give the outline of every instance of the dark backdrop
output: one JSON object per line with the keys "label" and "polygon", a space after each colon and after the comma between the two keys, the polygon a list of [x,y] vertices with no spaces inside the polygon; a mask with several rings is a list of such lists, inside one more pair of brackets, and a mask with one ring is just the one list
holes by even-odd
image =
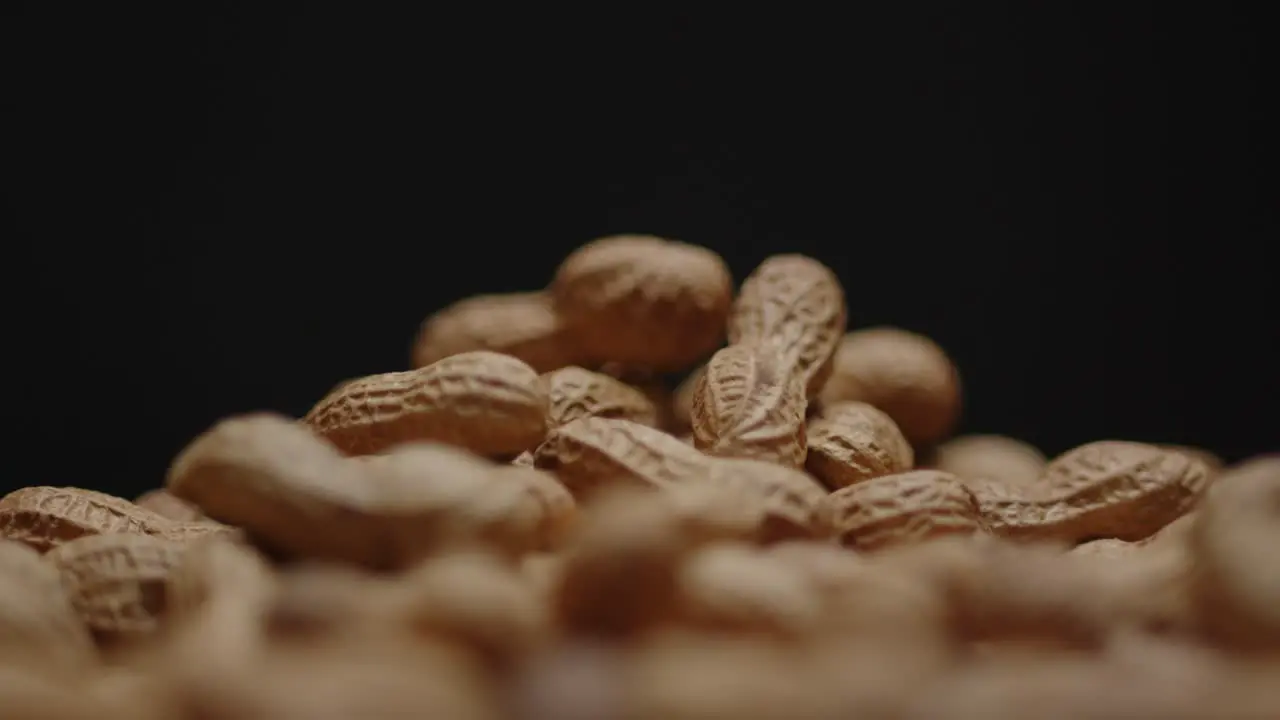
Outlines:
{"label": "dark backdrop", "polygon": [[927,333],[949,349],[962,370],[968,399],[963,431],[1009,432],[1054,453],[1089,440],[1114,437],[1201,444],[1233,459],[1276,447],[1277,366],[1273,271],[1264,254],[1276,237],[1272,201],[1262,198],[1260,20],[1222,2],[1179,11],[1157,3],[1079,4],[882,3],[802,16],[767,4],[756,9],[684,14],[648,4],[518,12],[487,6],[470,17],[422,3],[379,12],[358,3],[316,2],[138,12],[112,7],[86,15],[53,9],[6,27],[15,55],[13,147],[30,162],[10,164],[24,238],[10,262],[11,354],[19,357],[7,486],[74,483],[129,495],[160,483],[167,464],[186,441],[222,416],[262,408],[300,415],[340,378],[406,367],[411,336],[425,314],[469,293],[540,288],[567,251],[598,235],[630,231],[679,237],[723,252],[739,280],[769,253],[808,252],[836,269],[846,285],[853,327],[887,322]]}

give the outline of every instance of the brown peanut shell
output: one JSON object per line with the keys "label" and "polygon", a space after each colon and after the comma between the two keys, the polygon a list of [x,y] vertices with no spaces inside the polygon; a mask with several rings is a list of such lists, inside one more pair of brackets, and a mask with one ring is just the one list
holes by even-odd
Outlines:
{"label": "brown peanut shell", "polygon": [[820,262],[802,255],[789,254],[769,257],[744,281],[729,319],[728,336],[730,344],[772,344],[799,378],[807,397],[816,397],[831,373],[833,356],[846,328],[847,310],[843,289],[834,273]]}
{"label": "brown peanut shell", "polygon": [[866,403],[844,402],[825,408],[822,416],[808,426],[806,468],[828,488],[833,490],[877,477],[906,472],[912,469],[914,461],[913,449],[891,418],[885,413]]}
{"label": "brown peanut shell", "polygon": [[651,236],[627,235],[596,239],[573,252],[560,265],[550,287],[557,311],[569,327],[575,343],[594,361],[611,361],[663,371],[679,371],[698,361],[721,344],[733,293],[732,277],[722,258],[706,248]]}
{"label": "brown peanut shell", "polygon": [[803,466],[806,452],[804,387],[772,346],[732,345],[717,352],[708,363],[695,391],[691,415],[696,447],[712,456],[759,459],[795,467]]}
{"label": "brown peanut shell", "polygon": [[320,401],[303,419],[314,431],[348,455],[372,454],[406,442],[441,442],[462,447],[485,456],[514,456],[539,444],[546,431],[547,398],[532,367],[516,358],[485,350],[453,355],[414,371],[379,374],[352,381]]}

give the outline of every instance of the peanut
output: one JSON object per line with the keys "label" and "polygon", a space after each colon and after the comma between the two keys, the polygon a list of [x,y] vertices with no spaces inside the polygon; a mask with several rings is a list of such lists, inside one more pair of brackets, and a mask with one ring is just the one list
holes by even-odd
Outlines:
{"label": "peanut", "polygon": [[240,526],[272,552],[302,558],[340,560],[373,567],[403,567],[442,545],[491,541],[509,552],[519,553],[544,544],[562,518],[547,511],[556,502],[543,499],[528,481],[492,474],[499,465],[446,445],[410,444],[378,456],[347,458],[302,426],[277,416],[261,414],[225,420],[192,443],[172,464],[167,482],[170,492],[199,506],[209,516]]}
{"label": "peanut", "polygon": [[8,540],[0,540],[0,664],[9,654],[21,654],[27,662],[46,664],[51,667],[81,669],[92,664],[96,654],[87,629],[71,605],[56,570],[28,546]]}
{"label": "peanut", "polygon": [[888,415],[866,403],[846,402],[824,408],[823,416],[808,427],[806,468],[829,488],[834,490],[881,476],[910,471],[914,463],[914,453],[911,446]]}
{"label": "peanut", "polygon": [[832,271],[814,259],[799,255],[779,255],[768,258],[744,281],[729,319],[728,340],[733,345],[767,344],[773,346],[782,358],[782,362],[800,382],[807,397],[815,397],[831,375],[833,356],[846,329],[847,313],[843,289]]}
{"label": "peanut", "polygon": [[717,544],[702,549],[683,562],[678,579],[681,620],[700,628],[725,633],[758,633],[787,638],[805,637],[822,629],[822,604],[815,582],[800,569],[788,565],[782,560],[772,556],[762,555],[746,546],[730,544]]}
{"label": "peanut", "polygon": [[842,544],[861,550],[874,550],[904,543],[914,543],[933,538],[956,534],[969,535],[986,530],[973,495],[958,478],[945,473],[925,470],[884,476],[842,488],[828,496],[836,533]]}
{"label": "peanut", "polygon": [[678,574],[681,563],[691,549],[683,523],[660,494],[629,486],[614,486],[602,492],[591,505],[566,552],[552,601],[559,625],[574,635],[604,639],[633,637],[672,617],[678,608]]}
{"label": "peanut", "polygon": [[208,535],[233,533],[232,529],[213,522],[176,522],[120,498],[85,489],[34,486],[13,491],[0,500],[0,536],[24,543],[41,552],[51,550],[66,542],[90,535],[121,533],[152,536],[178,541],[185,541]]}
{"label": "peanut", "polygon": [[1018,539],[1063,540],[1074,544],[1087,539],[1106,538],[1135,541],[1149,536],[1192,509],[1207,485],[1209,478],[1205,465],[1189,456],[1137,442],[1099,441],[1076,448],[1051,461],[1036,484],[1008,488],[993,484],[972,485],[987,523],[994,533]]}
{"label": "peanut", "polygon": [[552,430],[543,444],[534,453],[535,467],[553,472],[577,498],[587,498],[601,487],[624,484],[658,487],[705,475],[710,462],[706,456],[666,433],[631,421],[605,418],[584,417]]}
{"label": "peanut", "polygon": [[540,378],[543,391],[548,398],[547,428],[555,428],[582,417],[598,417],[628,420],[650,426],[658,426],[658,412],[653,402],[640,391],[607,375],[586,370],[580,367],[569,366],[544,374]]}
{"label": "peanut", "polygon": [[719,351],[711,358],[699,380],[691,413],[696,447],[711,455],[762,459],[795,467],[803,466],[806,450],[804,410],[806,404],[803,385],[772,346],[734,345]]}
{"label": "peanut", "polygon": [[890,416],[913,445],[925,447],[942,440],[950,433],[959,416],[961,399],[959,375],[951,360],[937,344],[921,335],[896,328],[876,327],[848,333],[840,341],[833,360],[833,369],[820,397],[823,402],[860,401],[876,406]]}
{"label": "peanut", "polygon": [[71,604],[87,627],[102,641],[130,640],[152,635],[159,630],[167,609],[166,585],[170,575],[180,562],[186,548],[184,544],[156,537],[123,533],[84,536],[65,543],[50,551],[45,557],[60,574]]}
{"label": "peanut", "polygon": [[555,308],[586,357],[665,371],[683,369],[704,357],[720,344],[732,299],[732,278],[721,257],[704,248],[650,236],[623,235],[597,239],[576,250],[562,262],[550,286]]}
{"label": "peanut", "polygon": [[738,459],[722,459],[711,462],[706,479],[707,484],[718,486],[742,501],[758,504],[760,508],[760,524],[753,536],[764,545],[787,540],[830,537],[833,520],[826,492],[819,484],[800,471],[768,462]]}
{"label": "peanut", "polygon": [[490,351],[518,358],[540,374],[573,364],[579,359],[548,294],[538,292],[480,295],[461,300],[433,314],[424,321],[414,342],[412,353],[412,365],[417,368],[425,367],[451,356],[476,351]]}
{"label": "peanut", "polygon": [[1280,558],[1275,551],[1280,532],[1280,456],[1263,456],[1244,463],[1225,472],[1209,490],[1191,529],[1195,601],[1208,632],[1222,642],[1247,650],[1280,650]]}
{"label": "peanut", "polygon": [[430,441],[453,444],[487,456],[514,455],[536,446],[546,432],[547,398],[532,367],[515,358],[484,350],[453,355],[416,370],[375,375],[350,382],[316,404],[303,421],[348,455],[372,454],[405,442]]}
{"label": "peanut", "polygon": [[996,435],[968,435],[947,441],[936,448],[933,457],[933,468],[953,474],[965,480],[987,480],[1004,485],[1019,486],[1037,482],[1043,474],[1047,461],[1043,454],[1031,445],[1012,438]]}

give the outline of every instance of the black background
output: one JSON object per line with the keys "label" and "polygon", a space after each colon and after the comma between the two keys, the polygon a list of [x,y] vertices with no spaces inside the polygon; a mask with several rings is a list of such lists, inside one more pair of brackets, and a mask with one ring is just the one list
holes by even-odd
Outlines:
{"label": "black background", "polygon": [[803,15],[774,4],[683,14],[652,4],[520,11],[484,6],[470,17],[425,3],[378,11],[357,2],[136,10],[52,10],[5,26],[14,72],[8,103],[19,123],[10,137],[21,241],[9,261],[10,353],[25,364],[12,374],[9,488],[31,484],[80,485],[129,495],[159,484],[174,452],[221,416],[260,408],[300,414],[341,378],[407,367],[409,341],[425,314],[469,293],[541,288],[565,253],[593,237],[620,232],[650,232],[701,243],[723,253],[739,280],[769,253],[806,252],[834,267],[845,283],[853,327],[889,323],[927,333],[951,352],[962,371],[968,400],[963,430],[1012,433],[1055,453],[1089,440],[1113,437],[1200,444],[1233,459],[1276,447],[1277,362],[1270,244],[1275,240],[1274,199],[1263,199],[1261,20],[1223,2],[1178,11],[1161,4],[884,3]]}

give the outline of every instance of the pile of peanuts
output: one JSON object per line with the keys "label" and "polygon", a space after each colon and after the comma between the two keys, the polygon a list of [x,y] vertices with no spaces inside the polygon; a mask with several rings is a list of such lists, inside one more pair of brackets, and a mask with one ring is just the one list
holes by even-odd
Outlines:
{"label": "pile of peanuts", "polygon": [[691,720],[1280,718],[1280,455],[1227,466],[1202,449],[1110,440],[1088,443],[1051,460],[1019,439],[991,435],[951,437],[962,407],[958,370],[934,341],[897,327],[849,329],[844,291],[832,270],[800,254],[769,257],[737,287],[723,259],[705,248],[649,236],[614,236],[589,242],[565,259],[545,291],[467,298],[426,319],[413,346],[413,368],[342,382],[299,420],[266,411],[222,419],[174,458],[162,486],[132,501],[74,487],[28,486],[0,499],[0,717],[7,719],[348,720],[395,717],[452,720]]}

